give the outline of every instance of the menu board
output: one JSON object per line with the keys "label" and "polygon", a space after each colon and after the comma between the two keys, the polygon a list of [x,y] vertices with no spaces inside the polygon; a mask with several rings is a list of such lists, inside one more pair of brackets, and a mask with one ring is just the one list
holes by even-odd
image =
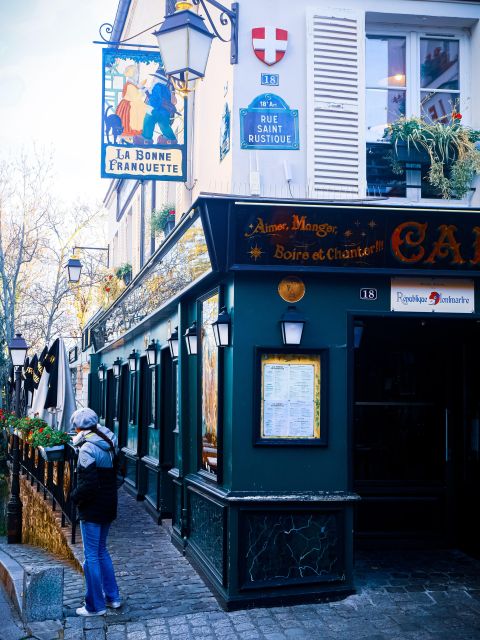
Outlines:
{"label": "menu board", "polygon": [[288,354],[269,354],[263,353],[261,357],[261,378],[262,384],[261,407],[261,424],[260,435],[261,439],[320,439],[320,410],[321,364],[320,355]]}

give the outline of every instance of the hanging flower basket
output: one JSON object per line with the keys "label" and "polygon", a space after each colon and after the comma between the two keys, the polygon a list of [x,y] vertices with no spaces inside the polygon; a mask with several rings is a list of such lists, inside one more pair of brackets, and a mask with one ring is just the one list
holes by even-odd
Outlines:
{"label": "hanging flower basket", "polygon": [[44,447],[42,446],[38,447],[39,451],[42,456],[47,462],[62,461],[64,460],[65,450],[65,445],[57,445],[55,446]]}

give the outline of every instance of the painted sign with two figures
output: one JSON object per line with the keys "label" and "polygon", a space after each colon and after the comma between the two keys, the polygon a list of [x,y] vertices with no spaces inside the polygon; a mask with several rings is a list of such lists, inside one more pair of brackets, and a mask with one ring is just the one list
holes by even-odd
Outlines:
{"label": "painted sign with two figures", "polygon": [[142,179],[170,181],[186,181],[186,101],[174,91],[173,85],[166,75],[158,52],[133,50],[116,50],[108,48],[103,50],[102,157],[101,175],[105,178]]}

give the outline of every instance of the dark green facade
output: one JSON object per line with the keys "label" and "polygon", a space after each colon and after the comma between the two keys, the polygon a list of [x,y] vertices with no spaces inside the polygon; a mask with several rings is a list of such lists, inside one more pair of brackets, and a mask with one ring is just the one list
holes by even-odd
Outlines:
{"label": "dark green facade", "polygon": [[[127,486],[157,519],[172,517],[173,541],[206,578],[222,603],[228,607],[346,594],[354,591],[354,513],[360,498],[354,479],[354,326],[358,319],[404,317],[401,312],[391,312],[391,276],[475,279],[478,274],[475,227],[480,224],[478,212],[462,212],[462,220],[455,210],[390,210],[377,204],[342,206],[308,203],[271,203],[201,198],[122,296],[93,326],[99,349],[92,359],[91,403],[118,435],[127,467]],[[292,443],[259,438],[261,391],[258,354],[264,352],[321,354],[321,440]],[[231,315],[231,341],[228,347],[218,349],[218,384],[215,399],[218,422],[215,445],[209,448],[202,439],[203,381],[202,338],[198,355],[188,355],[183,335],[194,320],[201,326],[204,302],[214,296],[218,309],[224,304]],[[279,320],[289,304],[277,293],[280,280],[289,274],[302,278],[306,295],[295,304],[306,320],[300,347],[283,346]],[[173,283],[174,295],[157,293],[179,264],[196,265],[200,259],[201,267],[190,267],[190,275]],[[147,366],[145,347],[152,338],[159,342],[159,362],[154,369]],[[172,359],[167,341],[176,325],[180,337],[178,358]],[[203,233],[185,243],[188,228],[201,217]],[[94,372],[101,362],[109,367],[107,381],[102,388]],[[130,373],[126,360],[134,347],[139,355],[137,373]],[[136,288],[148,291],[137,307],[128,297]],[[115,380],[111,368],[116,357],[123,359],[122,376]],[[209,263],[191,252],[193,245],[208,249]],[[187,254],[171,259],[173,247],[187,244]],[[361,298],[361,289],[376,290],[376,299]],[[169,266],[165,272],[155,273],[156,263]],[[430,319],[433,315],[421,312],[414,315]],[[453,320],[458,314],[441,314]],[[151,280],[141,275],[151,270]]]}

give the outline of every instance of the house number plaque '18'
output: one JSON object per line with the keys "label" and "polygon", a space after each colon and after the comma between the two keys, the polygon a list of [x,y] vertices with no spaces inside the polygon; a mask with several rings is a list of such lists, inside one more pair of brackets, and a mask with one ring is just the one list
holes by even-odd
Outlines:
{"label": "house number plaque '18'", "polygon": [[377,299],[377,289],[373,288],[363,288],[361,289],[360,290],[360,299],[365,300],[370,300],[372,301]]}

